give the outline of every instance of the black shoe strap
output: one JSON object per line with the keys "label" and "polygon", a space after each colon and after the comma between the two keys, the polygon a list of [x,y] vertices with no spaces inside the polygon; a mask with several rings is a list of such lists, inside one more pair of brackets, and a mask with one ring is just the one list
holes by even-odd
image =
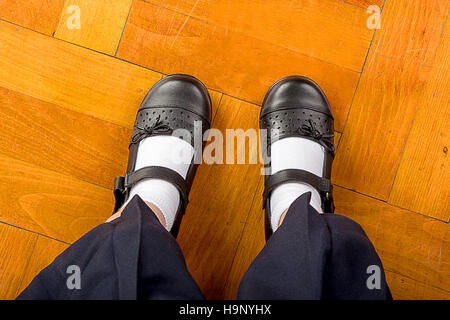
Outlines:
{"label": "black shoe strap", "polygon": [[175,171],[166,167],[156,166],[147,166],[127,174],[123,177],[116,177],[115,182],[114,194],[116,200],[115,211],[123,205],[126,194],[132,186],[145,179],[158,179],[166,181],[174,185],[180,193],[183,209],[185,209],[188,203],[188,183],[182,176]]}
{"label": "black shoe strap", "polygon": [[276,173],[265,178],[265,189],[263,195],[263,208],[265,209],[267,199],[275,188],[285,183],[290,182],[306,183],[314,188],[319,192],[326,207],[328,207],[328,203],[331,199],[332,189],[332,185],[330,180],[320,177],[310,172],[304,170],[298,169],[286,169],[276,172]]}

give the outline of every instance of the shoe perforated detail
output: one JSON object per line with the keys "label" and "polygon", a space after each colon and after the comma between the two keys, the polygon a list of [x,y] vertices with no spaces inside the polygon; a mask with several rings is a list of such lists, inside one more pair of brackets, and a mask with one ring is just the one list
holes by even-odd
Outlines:
{"label": "shoe perforated detail", "polygon": [[[187,110],[179,108],[161,107],[153,107],[139,110],[135,122],[132,138],[139,133],[137,128],[143,128],[147,130],[151,129],[158,122],[168,125],[171,129],[171,131],[178,129],[184,129],[190,132],[191,139],[191,145],[193,145],[194,129],[195,121],[201,121],[202,125],[202,135],[209,127],[208,122],[196,114]],[[163,133],[159,132],[155,132],[147,135],[148,136],[163,135],[172,135],[172,132]]]}
{"label": "shoe perforated detail", "polygon": [[[301,129],[304,126],[311,126],[311,122],[317,132],[324,136],[334,134],[334,122],[332,118],[322,113],[307,109],[300,109],[281,110],[272,112],[264,116],[260,120],[260,128],[268,130],[268,139],[269,144],[286,137],[305,137],[305,135]],[[271,136],[270,130],[272,129],[276,129]],[[306,137],[310,138],[312,137],[308,136]]]}

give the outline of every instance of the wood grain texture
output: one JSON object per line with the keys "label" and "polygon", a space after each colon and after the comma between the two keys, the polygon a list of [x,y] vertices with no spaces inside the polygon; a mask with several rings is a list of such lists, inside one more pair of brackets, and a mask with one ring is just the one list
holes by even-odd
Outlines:
{"label": "wood grain texture", "polygon": [[[389,205],[384,202],[335,186],[334,193],[336,208],[336,212],[354,220],[361,225],[374,245],[381,259],[386,272],[388,284],[395,299],[448,299],[450,294],[450,229],[447,224]],[[249,217],[246,223],[240,243],[224,291],[224,298],[229,299],[235,299],[240,281],[253,260],[264,246],[264,221],[262,207],[262,199],[263,183],[260,183]]]}
{"label": "wood grain texture", "polygon": [[264,217],[264,212],[262,208],[262,196],[264,189],[264,177],[261,176],[258,185],[248,218],[245,224],[241,239],[232,263],[232,266],[227,278],[226,284],[223,291],[223,299],[236,299],[240,283],[250,265],[263,248],[265,244]]}
{"label": "wood grain texture", "polygon": [[[393,297],[398,299],[415,297],[420,299],[423,295],[423,286],[432,287],[447,292],[447,297],[450,290],[450,229],[448,224],[408,211],[336,186],[334,194],[336,205],[336,213],[344,215],[356,221],[361,225],[376,249],[386,270],[401,275],[404,282],[408,282],[407,286],[411,288],[417,288],[417,292],[406,293],[401,287],[394,287],[402,283],[395,281],[391,283],[388,277],[388,284],[393,287],[392,291],[400,294]],[[414,282],[419,282],[421,286],[416,286]]]}
{"label": "wood grain texture", "polygon": [[418,110],[414,120],[396,178],[390,195],[389,202],[414,211],[448,222],[450,218],[450,189],[448,185],[450,178],[450,164],[449,159],[450,135],[449,131],[450,115],[450,26],[447,22],[435,61],[421,99],[418,103]]}
{"label": "wood grain texture", "polygon": [[69,110],[10,90],[0,88],[0,137],[0,153],[51,170],[71,176],[108,188],[112,188],[115,176],[124,174],[128,158],[128,145],[131,135],[131,129],[121,127],[87,115]]}
{"label": "wood grain texture", "polygon": [[82,113],[120,125],[132,128],[137,110],[143,98],[151,86],[161,78],[161,74],[146,69],[114,58],[49,37],[0,21],[0,86],[9,89]]}
{"label": "wood grain texture", "polygon": [[335,0],[309,0],[269,1],[262,0],[240,1],[227,0],[223,1],[193,0],[154,0],[150,2],[213,24],[288,49],[359,72],[361,71],[374,31],[367,28],[366,21],[369,16],[363,9]]}
{"label": "wood grain texture", "polygon": [[389,195],[416,109],[429,75],[429,67],[433,62],[447,13],[443,5],[449,3],[436,0],[401,0],[386,2],[382,18],[383,28],[377,32],[360,82],[350,112],[334,167],[334,180],[337,184],[387,201]]}
{"label": "wood grain texture", "polygon": [[38,235],[15,227],[0,223],[0,237],[2,244],[0,247],[0,299],[12,299],[16,297],[23,277],[34,248]]}
{"label": "wood grain texture", "polygon": [[334,135],[334,144],[336,148],[339,146],[340,140],[342,136],[342,134],[338,132],[335,132]]}
{"label": "wood grain texture", "polygon": [[[260,175],[260,166],[256,164],[229,165],[221,164],[202,164],[199,168],[190,195],[190,202],[182,224],[178,240],[185,256],[188,268],[207,298],[212,299],[221,299],[227,275],[229,271],[245,221],[251,206],[254,192],[255,193]],[[258,128],[259,107],[244,102],[224,95],[213,123],[214,128],[218,128],[224,133],[226,129],[240,129]]]}
{"label": "wood grain texture", "polygon": [[[98,0],[94,1],[88,0],[70,0],[65,2],[63,11],[60,22],[55,33],[55,37],[104,53],[111,55],[115,55],[121,36],[133,0]],[[80,9],[80,29],[68,28],[67,21],[72,15],[71,11],[66,10],[76,4]]]}
{"label": "wood grain texture", "polygon": [[17,295],[21,293],[31,282],[38,273],[43,269],[49,265],[59,254],[69,247],[69,245],[65,243],[39,235],[35,246],[33,251],[31,255],[26,269],[19,289]]}
{"label": "wood grain texture", "polygon": [[359,74],[339,66],[315,59],[246,35],[190,18],[178,13],[139,0],[134,2],[117,54],[119,58],[139,64],[167,74],[172,73],[187,73],[196,76],[210,88],[260,105],[266,92],[274,82],[287,75],[298,74],[307,76],[317,81],[329,98],[335,117],[335,129],[339,131],[343,126],[355,89]]}
{"label": "wood grain texture", "polygon": [[403,300],[450,300],[450,292],[434,287],[426,285],[407,277],[388,271],[386,271],[385,274],[390,287],[391,293],[396,299]]}
{"label": "wood grain texture", "polygon": [[2,0],[0,3],[0,18],[27,28],[49,35],[53,35],[57,26],[62,9],[64,5],[64,0]]}
{"label": "wood grain texture", "polygon": [[381,8],[383,6],[384,0],[343,0],[344,3],[351,4],[358,6],[362,8],[367,8],[372,5],[376,5]]}
{"label": "wood grain texture", "polygon": [[90,230],[106,220],[111,215],[113,208],[113,195],[111,190],[82,181],[5,156],[0,154],[0,203],[0,220],[29,230],[41,233],[66,242],[73,242]]}
{"label": "wood grain texture", "polygon": [[[121,127],[87,115],[69,110],[10,90],[0,88],[0,137],[0,153],[18,159],[101,186],[111,189],[114,183],[114,178],[125,173],[128,157],[128,147],[131,135],[131,129]],[[216,111],[221,97],[220,93],[210,91],[214,115]]]}

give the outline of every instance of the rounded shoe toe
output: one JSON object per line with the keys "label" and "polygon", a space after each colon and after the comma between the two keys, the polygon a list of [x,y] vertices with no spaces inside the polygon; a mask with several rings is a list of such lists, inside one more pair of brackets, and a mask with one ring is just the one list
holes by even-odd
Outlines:
{"label": "rounded shoe toe", "polygon": [[322,90],[313,80],[300,76],[290,76],[277,81],[269,90],[264,100],[261,113],[261,117],[271,112],[282,109],[305,108],[326,114],[332,117],[332,112],[326,97]]}
{"label": "rounded shoe toe", "polygon": [[140,109],[156,107],[163,107],[182,108],[192,112],[202,117],[209,123],[211,122],[211,100],[207,89],[197,78],[187,75],[178,74],[167,76],[154,85],[148,93],[141,105]]}

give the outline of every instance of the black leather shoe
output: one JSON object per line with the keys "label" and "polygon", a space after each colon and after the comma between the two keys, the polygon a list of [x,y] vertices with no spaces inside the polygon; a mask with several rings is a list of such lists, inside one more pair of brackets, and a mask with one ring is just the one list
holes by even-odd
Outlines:
{"label": "black leather shoe", "polygon": [[[176,237],[178,233],[181,221],[188,202],[188,195],[198,166],[193,159],[189,168],[186,179],[174,171],[165,167],[151,166],[135,170],[137,153],[140,141],[147,137],[159,135],[171,135],[175,129],[184,129],[189,131],[191,135],[191,144],[194,148],[194,121],[200,121],[202,125],[202,138],[205,131],[210,128],[211,118],[211,100],[206,87],[197,79],[189,75],[175,74],[166,77],[156,83],[146,95],[138,111],[129,147],[129,156],[126,176],[116,178],[114,192],[116,202],[114,212],[121,208],[128,198],[131,187],[142,180],[151,178],[164,180],[170,182],[179,190],[181,200],[171,232]],[[202,149],[206,143],[202,142]]]}
{"label": "black leather shoe", "polygon": [[[263,196],[263,207],[265,211],[265,221],[266,241],[273,233],[270,221],[270,193],[278,186],[287,182],[304,182],[315,188],[321,194],[323,211],[329,213],[334,213],[334,206],[332,194],[332,186],[330,180],[332,163],[335,151],[334,140],[334,119],[327,98],[319,86],[313,80],[300,76],[289,76],[278,81],[270,88],[265,97],[260,114],[260,129],[266,129],[268,139],[267,144],[268,156],[270,156],[270,144],[276,141],[288,137],[300,137],[312,140],[323,146],[326,151],[322,178],[304,170],[294,169],[282,170],[272,175],[270,171],[270,163],[264,163],[269,169],[265,178],[265,188]],[[277,130],[271,137],[270,130]]]}

